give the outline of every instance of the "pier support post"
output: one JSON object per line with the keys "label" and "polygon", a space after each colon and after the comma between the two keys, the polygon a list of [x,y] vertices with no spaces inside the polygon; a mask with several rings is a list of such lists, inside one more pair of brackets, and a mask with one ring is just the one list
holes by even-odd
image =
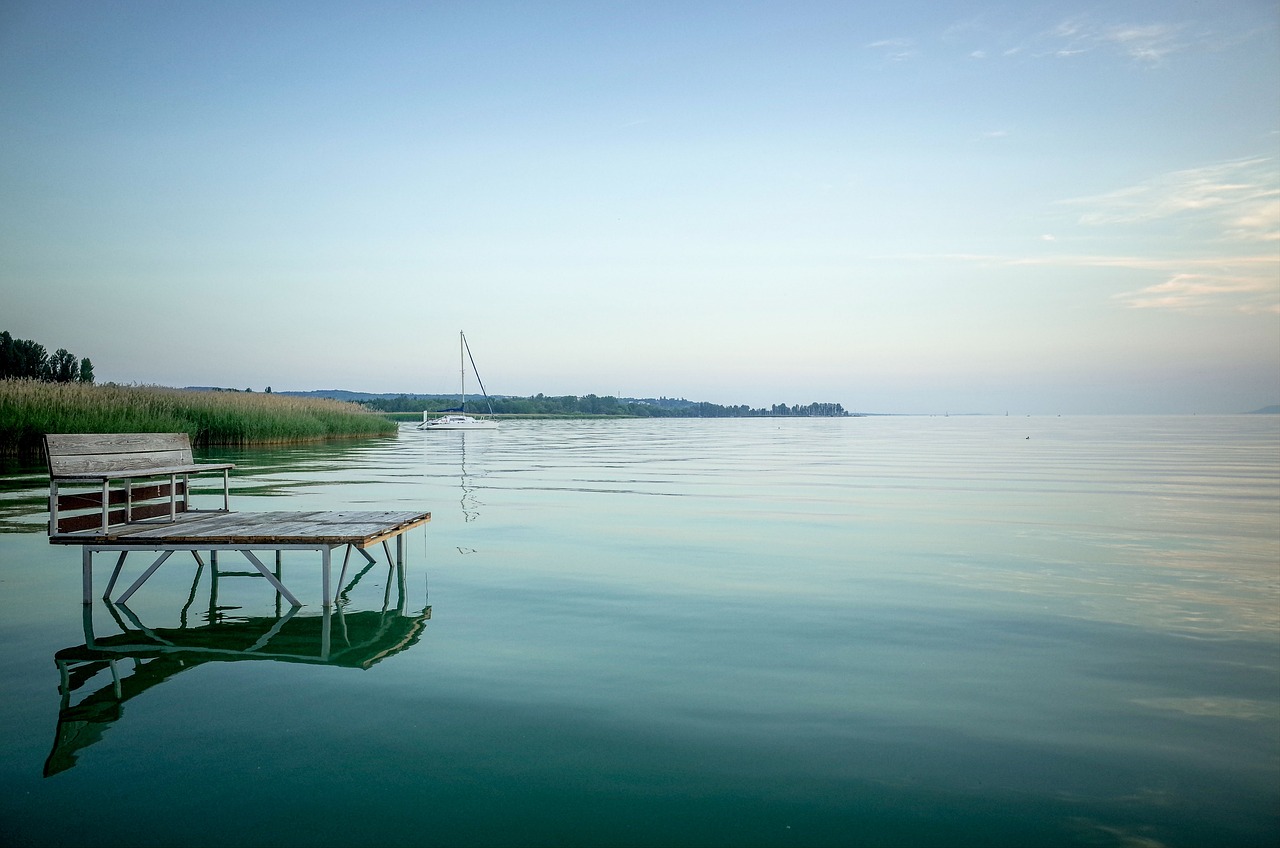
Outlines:
{"label": "pier support post", "polygon": [[322,558],[323,604],[326,609],[331,606],[333,602],[331,587],[331,548],[326,545],[321,550]]}
{"label": "pier support post", "polygon": [[86,605],[91,605],[93,601],[92,596],[92,552],[89,546],[82,547],[82,586],[83,592],[82,603]]}
{"label": "pier support post", "polygon": [[111,592],[113,591],[128,553],[127,551],[121,551],[106,588],[104,592],[103,598],[109,601]]}

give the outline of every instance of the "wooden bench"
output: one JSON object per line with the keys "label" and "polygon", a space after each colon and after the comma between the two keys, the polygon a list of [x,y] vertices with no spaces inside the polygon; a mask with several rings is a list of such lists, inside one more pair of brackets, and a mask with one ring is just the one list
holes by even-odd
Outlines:
{"label": "wooden bench", "polygon": [[[381,542],[390,562],[389,539],[397,540],[397,562],[404,563],[404,532],[430,521],[430,513],[377,511],[235,513],[229,507],[229,463],[195,463],[187,433],[162,434],[47,434],[45,444],[51,483],[49,537],[51,543],[82,546],[84,604],[92,603],[92,557],[95,552],[112,551],[120,554],[103,598],[109,598],[129,552],[152,551],[161,555],[116,602],[123,603],[176,551],[188,551],[202,564],[198,551],[209,551],[215,561],[218,551],[237,550],[295,607],[301,603],[253,552],[263,550],[282,550],[315,550],[322,554],[324,605],[331,605],[331,551],[346,545],[343,578],[352,549],[374,562],[365,549]],[[222,472],[222,507],[200,510],[191,507],[190,475]],[[91,492],[63,493],[63,487],[93,485]]]}
{"label": "wooden bench", "polygon": [[[189,479],[192,474],[221,471],[223,476],[223,512],[229,512],[229,470],[235,467],[230,463],[198,464],[194,462],[189,436],[185,433],[146,433],[142,434],[46,434],[45,449],[50,475],[50,536],[57,536],[98,527],[105,535],[111,526],[161,516],[172,522],[190,511]],[[99,489],[93,492],[62,495],[59,487],[74,483],[95,484]],[[135,487],[134,480],[153,481],[158,478],[164,481]]]}

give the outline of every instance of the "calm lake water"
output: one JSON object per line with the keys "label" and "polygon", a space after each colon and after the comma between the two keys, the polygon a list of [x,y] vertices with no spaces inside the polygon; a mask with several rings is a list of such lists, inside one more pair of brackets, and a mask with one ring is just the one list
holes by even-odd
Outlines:
{"label": "calm lake water", "polygon": [[[494,433],[423,433],[407,427],[392,439],[284,450],[206,452],[235,462],[232,505],[244,510],[430,509],[433,523],[410,534],[406,569],[352,564],[343,601],[325,623],[315,554],[287,553],[281,573],[307,605],[290,617],[264,580],[236,576],[248,563],[226,553],[217,582],[189,556],[174,556],[123,608],[99,602],[82,614],[78,550],[47,544],[44,467],[7,467],[0,499],[0,843],[7,845],[891,845],[1274,846],[1280,838],[1280,416],[1122,418],[894,417],[850,419],[506,422]],[[84,650],[89,639],[120,654],[113,668]],[[115,560],[99,555],[99,588]]]}

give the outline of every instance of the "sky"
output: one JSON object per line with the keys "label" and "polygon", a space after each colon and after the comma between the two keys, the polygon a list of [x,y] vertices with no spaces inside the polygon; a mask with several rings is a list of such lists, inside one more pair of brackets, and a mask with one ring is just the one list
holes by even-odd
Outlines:
{"label": "sky", "polygon": [[852,412],[1049,414],[1234,413],[1280,403],[1280,3],[1266,2],[708,2],[87,2],[2,0],[0,13],[0,330],[91,358],[98,382],[440,394],[458,390],[458,333],[463,330],[490,394],[665,396],[732,404],[839,402]]}

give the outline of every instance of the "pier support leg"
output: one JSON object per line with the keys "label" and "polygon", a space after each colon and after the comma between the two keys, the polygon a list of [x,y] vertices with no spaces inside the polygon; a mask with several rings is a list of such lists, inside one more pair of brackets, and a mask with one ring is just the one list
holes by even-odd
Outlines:
{"label": "pier support leg", "polygon": [[128,553],[127,551],[121,551],[103,596],[104,600],[109,600],[119,576]]}
{"label": "pier support leg", "polygon": [[86,546],[82,548],[82,586],[83,592],[82,603],[86,605],[92,605],[92,553],[90,547]]}
{"label": "pier support leg", "polygon": [[[341,593],[345,583],[352,546],[347,544],[336,592]],[[337,598],[335,595],[334,601],[336,604]]]}
{"label": "pier support leg", "polygon": [[247,549],[242,549],[241,552],[267,581],[295,607],[302,606],[301,602],[281,583],[252,551]]}
{"label": "pier support leg", "polygon": [[[321,641],[321,647],[320,660],[328,660],[331,649],[331,625],[332,611],[330,607],[326,602],[322,612]],[[328,550],[326,549],[326,559]]]}
{"label": "pier support leg", "polygon": [[118,604],[125,604],[128,600],[152,575],[172,554],[174,550],[165,550],[157,559],[138,579],[126,592],[121,595],[117,601]]}
{"label": "pier support leg", "polygon": [[333,601],[331,587],[331,548],[326,546],[321,549],[322,556],[323,604],[326,609],[332,605]]}

